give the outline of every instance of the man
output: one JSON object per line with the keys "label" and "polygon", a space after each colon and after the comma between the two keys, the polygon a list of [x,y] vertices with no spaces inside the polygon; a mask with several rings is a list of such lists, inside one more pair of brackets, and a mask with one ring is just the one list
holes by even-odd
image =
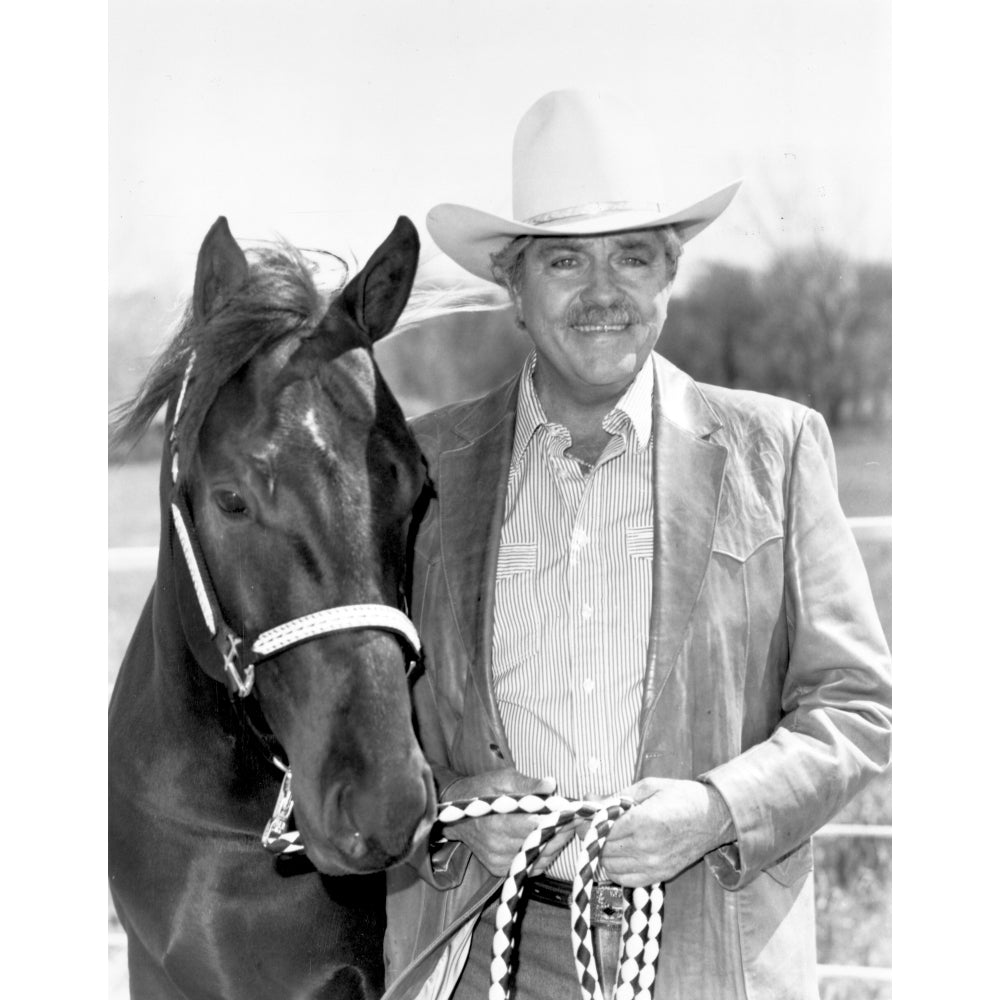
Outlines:
{"label": "man", "polygon": [[[666,883],[655,1000],[714,1000],[817,997],[810,836],[887,764],[889,755],[889,657],[856,545],[838,503],[830,437],[819,414],[783,399],[696,384],[651,350],[660,334],[682,245],[720,215],[736,192],[736,183],[680,211],[667,209],[648,133],[627,105],[606,96],[564,90],[545,96],[526,113],[514,137],[514,221],[454,205],[437,206],[427,221],[442,250],[473,273],[503,283],[536,349],[519,377],[478,401],[449,406],[414,423],[436,490],[416,539],[413,614],[425,644],[427,671],[414,690],[421,739],[444,801],[527,790],[595,801],[625,793],[638,803],[615,823],[601,855],[602,900],[594,930],[604,997],[612,997],[622,901],[618,887]],[[391,871],[386,952],[391,997],[486,998],[498,878],[538,818],[520,815],[461,820],[410,869]],[[521,923],[514,996],[523,998],[577,995],[566,904],[576,851],[567,828],[544,850],[530,882]]]}

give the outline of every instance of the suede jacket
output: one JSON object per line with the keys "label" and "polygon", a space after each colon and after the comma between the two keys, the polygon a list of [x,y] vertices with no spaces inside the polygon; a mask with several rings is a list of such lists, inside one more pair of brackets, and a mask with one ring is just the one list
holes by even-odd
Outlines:
{"label": "suede jacket", "polygon": [[[890,745],[890,657],[855,540],[838,502],[834,458],[828,430],[818,413],[777,397],[698,384],[654,354],[653,434],[654,502],[651,621],[634,777],[700,778],[716,786],[731,810],[738,838],[667,882],[656,1000],[801,1000],[817,996],[811,835],[889,763]],[[516,378],[485,397],[430,413],[413,424],[437,491],[417,533],[412,612],[424,643],[426,670],[414,693],[420,739],[441,790],[457,777],[517,765],[507,743],[492,683],[491,655],[495,572],[513,436],[518,383]],[[464,846],[454,841],[390,872],[386,943],[388,999],[448,997],[463,964],[474,920],[499,886]]]}

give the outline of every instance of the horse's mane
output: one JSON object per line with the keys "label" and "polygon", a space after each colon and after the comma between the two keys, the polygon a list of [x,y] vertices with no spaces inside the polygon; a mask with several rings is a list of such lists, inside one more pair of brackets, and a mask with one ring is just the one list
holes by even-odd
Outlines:
{"label": "horse's mane", "polygon": [[[289,244],[280,242],[248,249],[249,278],[242,288],[220,309],[203,322],[198,322],[189,301],[168,345],[153,363],[135,395],[111,410],[110,445],[130,447],[139,439],[158,413],[178,393],[193,349],[197,352],[195,368],[185,393],[185,418],[180,427],[181,455],[191,455],[198,431],[220,388],[259,352],[292,334],[305,335],[321,321],[332,299],[344,289],[351,272],[345,260],[328,253],[322,267]],[[450,312],[499,308],[507,302],[498,290],[444,286],[435,282],[422,281],[419,273],[407,305],[393,329],[394,334]],[[330,260],[338,265],[331,279]]]}
{"label": "horse's mane", "polygon": [[407,304],[389,336],[394,336],[430,320],[457,312],[485,311],[504,308],[510,305],[509,296],[498,286],[476,285],[460,286],[442,285],[438,279],[426,279],[419,271]]}
{"label": "horse's mane", "polygon": [[199,322],[189,302],[169,344],[154,362],[134,397],[112,410],[111,435],[112,445],[131,445],[140,437],[160,410],[178,392],[193,349],[197,352],[196,364],[185,395],[185,418],[181,426],[181,454],[191,454],[193,440],[220,388],[256,354],[291,334],[304,333],[319,323],[325,313],[325,298],[316,286],[307,260],[290,245],[248,252],[249,278],[236,294],[206,320]]}

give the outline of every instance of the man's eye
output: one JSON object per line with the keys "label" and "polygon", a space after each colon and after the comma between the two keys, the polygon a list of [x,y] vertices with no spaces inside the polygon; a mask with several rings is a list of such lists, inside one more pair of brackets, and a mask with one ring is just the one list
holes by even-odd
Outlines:
{"label": "man's eye", "polygon": [[214,493],[214,499],[216,504],[224,513],[232,515],[240,515],[247,513],[247,505],[241,495],[233,491],[227,490],[219,490]]}
{"label": "man's eye", "polygon": [[566,269],[574,267],[576,264],[575,258],[565,257],[554,259],[551,263],[551,267],[559,269]]}
{"label": "man's eye", "polygon": [[623,263],[629,266],[638,266],[643,267],[647,266],[648,262],[646,259],[640,257],[630,256],[623,259]]}

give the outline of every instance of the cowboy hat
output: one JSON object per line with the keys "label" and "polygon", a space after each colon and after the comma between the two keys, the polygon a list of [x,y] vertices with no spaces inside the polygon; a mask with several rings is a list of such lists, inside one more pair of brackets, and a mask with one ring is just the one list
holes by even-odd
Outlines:
{"label": "cowboy hat", "polygon": [[508,219],[465,206],[447,203],[434,206],[427,215],[427,228],[437,245],[453,260],[478,277],[494,282],[490,257],[517,236],[589,235],[673,225],[682,241],[687,241],[708,226],[729,204],[741,184],[738,180],[687,207],[669,207],[664,191],[651,131],[629,104],[608,94],[576,90],[559,90],[544,95],[524,114],[514,135],[512,163],[513,219]]}

